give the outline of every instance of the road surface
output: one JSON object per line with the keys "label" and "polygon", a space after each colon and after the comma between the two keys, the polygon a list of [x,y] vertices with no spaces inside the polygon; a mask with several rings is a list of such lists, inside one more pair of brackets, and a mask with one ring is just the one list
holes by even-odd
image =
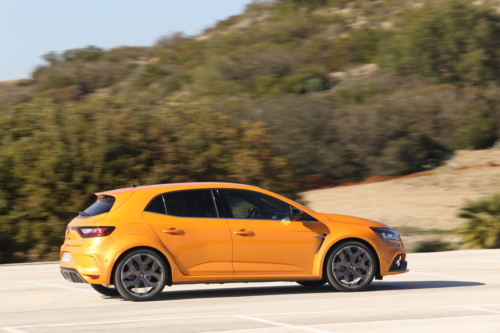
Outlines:
{"label": "road surface", "polygon": [[342,293],[334,291],[328,286],[317,289],[309,289],[293,283],[250,283],[203,285],[183,285],[166,287],[160,298],[152,302],[136,303],[117,297],[103,297],[87,285],[67,283],[60,274],[57,263],[0,266],[0,332],[147,332],[236,332],[240,333],[331,332],[419,332],[500,332],[500,250],[475,250],[407,255],[411,273],[386,278],[382,281],[375,281],[367,291],[358,293]]}

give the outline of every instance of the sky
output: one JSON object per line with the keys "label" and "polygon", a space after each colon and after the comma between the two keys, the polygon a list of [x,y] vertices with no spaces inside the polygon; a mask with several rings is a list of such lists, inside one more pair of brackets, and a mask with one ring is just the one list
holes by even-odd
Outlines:
{"label": "sky", "polygon": [[207,28],[212,26],[218,21],[233,15],[240,14],[251,0],[80,0],[0,0],[0,81],[26,78],[30,78],[33,70],[44,62],[41,56],[51,51],[60,52],[69,49],[93,45],[107,49],[119,46],[150,46],[160,37],[180,30],[188,35],[197,35]]}

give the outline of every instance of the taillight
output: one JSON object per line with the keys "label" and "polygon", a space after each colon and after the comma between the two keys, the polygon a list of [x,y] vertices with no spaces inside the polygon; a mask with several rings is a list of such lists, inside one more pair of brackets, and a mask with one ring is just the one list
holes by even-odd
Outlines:
{"label": "taillight", "polygon": [[76,230],[82,238],[104,237],[110,235],[115,229],[115,227],[72,227],[72,230]]}

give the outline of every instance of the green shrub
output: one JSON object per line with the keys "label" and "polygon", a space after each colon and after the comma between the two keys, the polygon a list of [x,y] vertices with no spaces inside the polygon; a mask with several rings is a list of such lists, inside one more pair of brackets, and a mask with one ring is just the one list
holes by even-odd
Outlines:
{"label": "green shrub", "polygon": [[415,247],[414,252],[435,252],[450,251],[455,250],[455,247],[449,243],[438,240],[434,240],[430,241],[423,241],[418,243],[416,249]]}
{"label": "green shrub", "polygon": [[102,57],[104,50],[98,47],[90,45],[84,48],[71,49],[64,52],[60,55],[64,61],[72,61],[79,60],[87,62],[95,61]]}
{"label": "green shrub", "polygon": [[460,125],[459,133],[460,147],[467,149],[483,149],[492,147],[492,146],[498,138],[499,122],[498,115],[495,115],[492,111],[488,110],[475,109],[470,111],[472,112],[466,115]]}
{"label": "green shrub", "polygon": [[467,220],[467,222],[456,230],[456,234],[462,236],[462,246],[468,248],[500,248],[500,195],[499,193],[476,200],[466,200],[466,205],[462,207],[458,216]]}

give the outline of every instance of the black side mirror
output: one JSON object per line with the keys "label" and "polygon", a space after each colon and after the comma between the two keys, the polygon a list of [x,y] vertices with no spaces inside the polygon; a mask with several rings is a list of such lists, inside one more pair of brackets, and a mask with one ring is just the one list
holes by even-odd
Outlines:
{"label": "black side mirror", "polygon": [[291,215],[290,217],[291,221],[299,221],[303,218],[303,214],[305,214],[299,209],[292,207],[291,210]]}

